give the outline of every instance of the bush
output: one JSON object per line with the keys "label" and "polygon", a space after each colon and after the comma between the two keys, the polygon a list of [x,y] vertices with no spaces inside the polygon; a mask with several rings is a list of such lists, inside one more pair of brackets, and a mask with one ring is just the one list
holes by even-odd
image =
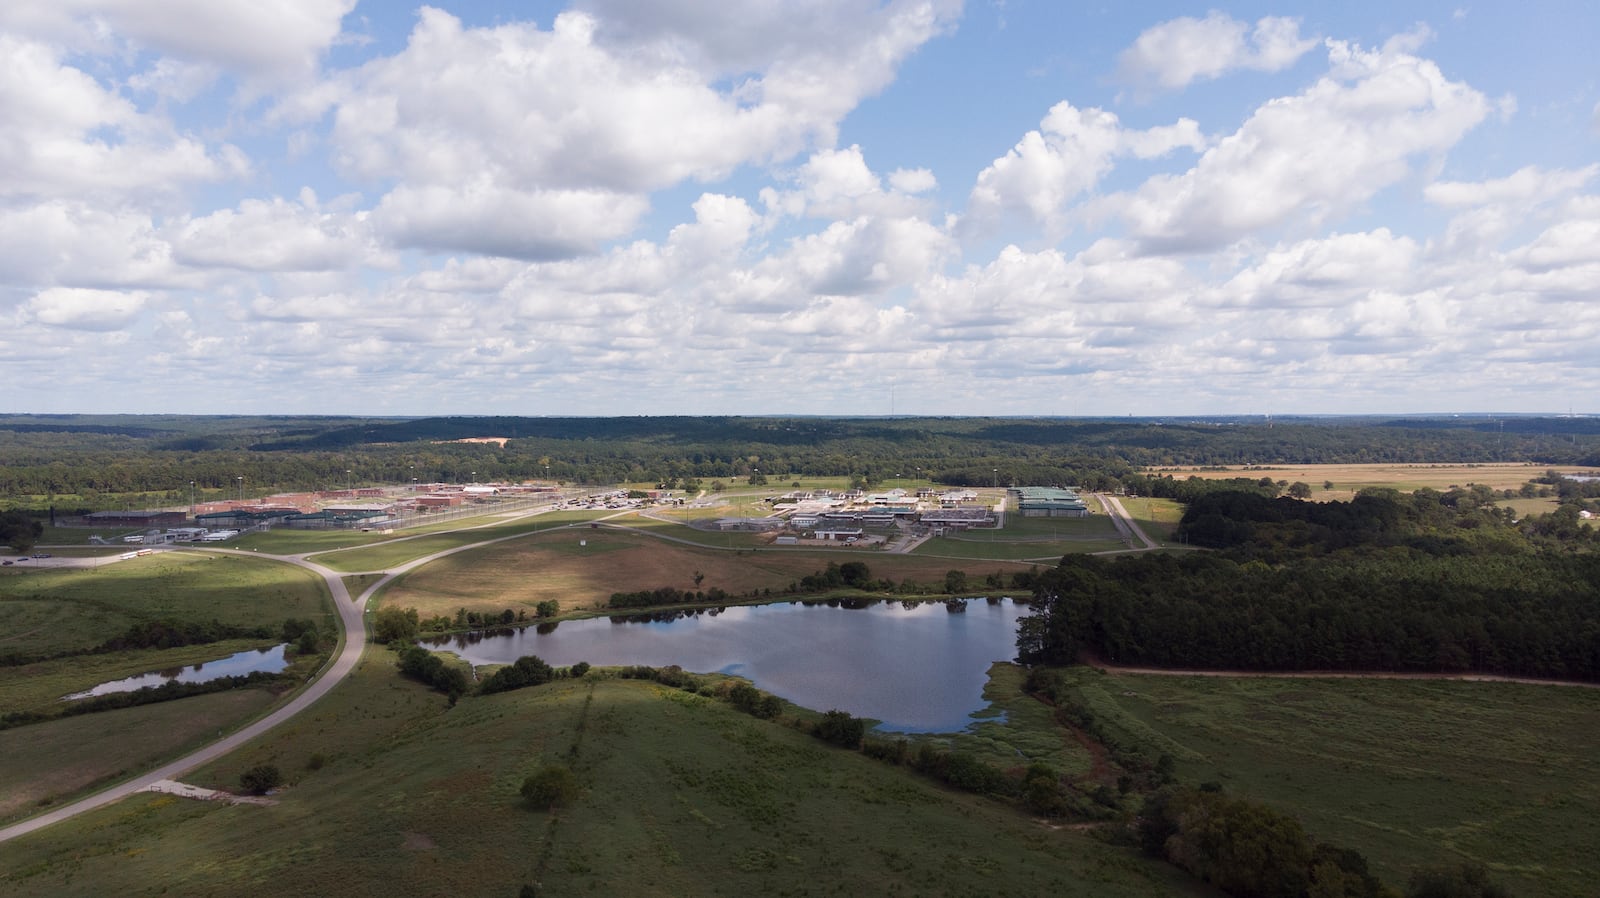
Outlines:
{"label": "bush", "polygon": [[282,784],[282,776],[280,771],[275,765],[263,764],[251,768],[243,772],[240,776],[240,785],[247,793],[255,795],[264,795]]}
{"label": "bush", "polygon": [[834,744],[853,749],[859,748],[865,733],[865,722],[843,711],[834,709],[827,711],[816,725],[813,732],[817,737]]}
{"label": "bush", "polygon": [[525,779],[520,790],[521,796],[536,808],[548,810],[567,806],[577,798],[580,790],[576,776],[567,766],[550,763]]}

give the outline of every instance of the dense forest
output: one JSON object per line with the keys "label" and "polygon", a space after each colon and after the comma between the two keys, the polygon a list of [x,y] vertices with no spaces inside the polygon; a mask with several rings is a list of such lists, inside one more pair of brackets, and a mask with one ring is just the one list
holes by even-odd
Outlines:
{"label": "dense forest", "polygon": [[1180,538],[1215,551],[1121,557],[1069,556],[1037,581],[1035,613],[1020,628],[1019,655],[1026,662],[1072,663],[1086,654],[1114,663],[1205,669],[1473,672],[1600,681],[1600,544],[1591,525],[1579,521],[1574,507],[1518,522],[1477,490],[1365,491],[1350,502],[1314,503],[1249,491],[1218,489],[1190,501],[1178,531]]}
{"label": "dense forest", "polygon": [[[1088,419],[681,417],[599,418],[461,417],[407,420],[350,418],[0,415],[0,503],[40,509],[57,498],[95,508],[115,497],[135,495],[142,504],[186,503],[191,483],[200,498],[353,485],[444,481],[546,479],[578,484],[655,483],[683,486],[710,480],[758,476],[777,482],[805,477],[844,477],[869,485],[895,478],[921,478],[954,485],[1063,484],[1098,490],[1124,488],[1158,496],[1163,486],[1140,469],[1152,466],[1386,462],[1409,463],[1517,461],[1600,465],[1600,419],[1528,417],[1197,419]],[[502,437],[505,444],[450,441]]]}

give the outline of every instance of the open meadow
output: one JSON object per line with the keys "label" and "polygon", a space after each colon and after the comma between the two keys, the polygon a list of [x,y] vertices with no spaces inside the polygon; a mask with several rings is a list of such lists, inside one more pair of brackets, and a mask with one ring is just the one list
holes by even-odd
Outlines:
{"label": "open meadow", "polygon": [[1417,464],[1331,464],[1232,466],[1225,468],[1173,467],[1152,468],[1150,475],[1169,475],[1175,479],[1198,477],[1204,479],[1269,478],[1275,481],[1303,482],[1312,488],[1311,498],[1320,501],[1349,501],[1359,490],[1370,487],[1386,487],[1406,492],[1427,488],[1443,491],[1476,484],[1486,486],[1496,491],[1512,490],[1552,469],[1565,473],[1600,475],[1600,471],[1570,466],[1529,463]]}
{"label": "open meadow", "polygon": [[[140,795],[8,845],[0,896],[196,895],[272,893],[397,897],[416,895],[515,896],[525,884],[551,895],[920,895],[1117,896],[1214,895],[1168,866],[1068,828],[1051,827],[989,800],[946,790],[912,772],[835,748],[780,723],[756,720],[719,701],[646,681],[591,677],[465,701],[449,709],[442,697],[395,675],[392,655],[380,650],[320,706],[290,725],[190,777],[203,787],[236,788],[240,772],[261,762],[278,765],[290,782],[270,806],[236,806],[153,795]],[[524,777],[555,761],[570,766],[581,789],[569,807],[552,812],[531,807],[517,794]]]}
{"label": "open meadow", "polygon": [[540,534],[450,555],[403,575],[381,593],[382,604],[416,608],[421,616],[452,615],[459,609],[497,612],[505,608],[533,610],[539,601],[558,600],[562,613],[605,611],[612,593],[662,588],[696,589],[695,573],[704,574],[698,589],[720,588],[734,597],[769,589],[775,592],[833,562],[861,561],[868,565],[872,577],[941,585],[952,566],[964,569],[970,581],[981,582],[987,574],[1026,570],[1028,565],[993,561],[974,562],[841,550],[731,550],[691,545],[619,528],[551,530]]}
{"label": "open meadow", "polygon": [[1083,702],[1110,734],[1173,756],[1182,782],[1219,782],[1228,792],[1263,801],[1296,815],[1316,838],[1362,851],[1385,880],[1399,884],[1414,866],[1469,860],[1483,863],[1520,898],[1578,898],[1592,895],[1600,874],[1600,763],[1593,749],[1600,740],[1600,689],[1536,685],[1383,679],[1280,679],[1265,677],[1197,677],[1106,674],[1079,667],[1071,670]]}
{"label": "open meadow", "polygon": [[[232,555],[170,551],[99,567],[41,569],[0,575],[0,653],[32,657],[87,650],[127,631],[133,624],[165,619],[200,622],[214,621],[236,627],[278,627],[287,618],[310,618],[330,633],[332,629],[326,590],[319,578],[302,569],[279,562]],[[0,679],[8,674],[0,667]]]}

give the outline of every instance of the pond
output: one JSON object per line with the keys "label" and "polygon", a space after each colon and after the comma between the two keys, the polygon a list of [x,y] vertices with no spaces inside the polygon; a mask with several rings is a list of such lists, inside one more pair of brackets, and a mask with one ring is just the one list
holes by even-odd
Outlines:
{"label": "pond", "polygon": [[89,690],[64,696],[63,700],[71,700],[161,686],[169,682],[202,683],[228,676],[243,676],[254,672],[277,673],[289,666],[284,656],[287,644],[281,644],[270,648],[241,652],[219,659],[187,666],[157,671],[100,684]]}
{"label": "pond", "polygon": [[894,602],[792,603],[731,607],[681,614],[621,616],[444,638],[421,643],[431,649],[453,652],[474,665],[509,663],[524,655],[536,655],[557,668],[585,661],[595,665],[679,666],[689,671],[728,673],[748,678],[758,687],[804,707],[820,710],[837,709],[880,721],[880,730],[911,732],[948,732],[963,729],[986,704],[981,694],[992,662],[1014,660],[1017,623],[1027,606],[1007,599],[973,599],[909,604]]}

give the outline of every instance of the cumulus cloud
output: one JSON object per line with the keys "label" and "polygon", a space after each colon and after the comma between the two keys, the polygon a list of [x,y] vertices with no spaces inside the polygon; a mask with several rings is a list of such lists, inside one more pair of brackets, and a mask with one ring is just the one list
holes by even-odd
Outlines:
{"label": "cumulus cloud", "polygon": [[400,186],[386,195],[371,216],[376,229],[401,247],[474,252],[532,260],[564,257],[594,252],[602,242],[628,234],[648,207],[643,196],[592,189],[517,190],[497,183],[485,175],[458,185]]}
{"label": "cumulus cloud", "polygon": [[1276,99],[1259,107],[1240,129],[1207,150],[1195,167],[1180,175],[1158,175],[1112,205],[1149,251],[1194,251],[1215,248],[1295,218],[1316,224],[1354,207],[1408,175],[1412,157],[1442,153],[1485,118],[1489,104],[1483,95],[1465,84],[1448,80],[1434,63],[1395,49],[1395,44],[1371,51],[1330,41],[1331,73],[1298,95]]}
{"label": "cumulus cloud", "polygon": [[56,48],[0,32],[0,57],[8,61],[0,70],[0,121],[8,138],[0,141],[0,196],[54,198],[88,196],[110,198],[167,193],[184,184],[215,180],[243,173],[247,166],[243,154],[227,144],[213,151],[198,139],[177,133],[165,119],[138,111],[130,102],[104,87],[80,69],[64,64]]}
{"label": "cumulus cloud", "polygon": [[375,245],[365,214],[319,209],[314,193],[303,192],[300,203],[279,199],[242,201],[236,210],[224,209],[199,218],[179,220],[170,227],[176,261],[193,267],[219,267],[258,271],[320,271],[349,269],[362,265],[391,265],[394,261]]}
{"label": "cumulus cloud", "polygon": [[[340,21],[355,5],[355,0],[279,0],[268,5],[250,0],[167,0],[157,3],[116,0],[55,0],[49,3],[13,3],[0,5],[0,29],[33,36],[84,50],[115,52],[118,37],[180,61],[235,72],[249,79],[276,81],[305,78],[314,73],[321,57],[340,34]],[[170,62],[147,77],[158,78],[174,73]]]}
{"label": "cumulus cloud", "polygon": [[979,174],[969,199],[969,215],[975,223],[989,223],[1005,215],[1019,213],[1033,221],[1058,227],[1068,203],[1094,188],[1120,157],[1156,158],[1181,147],[1199,151],[1206,145],[1196,122],[1188,119],[1142,131],[1123,129],[1116,114],[1098,108],[1080,109],[1064,101],[1051,108],[1038,129],[1027,133],[1006,155],[995,160]]}
{"label": "cumulus cloud", "polygon": [[[333,105],[332,146],[342,170],[363,179],[404,181],[379,212],[392,220],[404,208],[404,225],[390,228],[409,245],[532,256],[591,249],[595,242],[625,233],[645,208],[640,195],[691,179],[718,179],[744,163],[774,163],[812,146],[831,144],[840,118],[887,83],[901,60],[942,28],[950,13],[931,3],[869,4],[843,3],[829,8],[833,40],[807,39],[799,31],[771,44],[751,40],[731,61],[715,32],[698,43],[675,25],[696,17],[688,6],[663,8],[626,27],[583,11],[562,12],[547,31],[527,22],[471,29],[446,12],[424,7],[404,51],[372,62],[301,99],[304,109]],[[503,191],[519,198],[512,204],[530,207],[557,202],[582,207],[574,234],[557,233],[554,225],[524,240],[485,237],[504,210],[487,197]],[[727,27],[755,28],[743,20],[764,10],[773,28],[784,18],[775,7],[717,13]],[[461,183],[474,184],[471,194],[442,202]],[[485,216],[474,229],[469,218],[475,208]],[[608,228],[597,219],[603,213],[616,225]],[[608,4],[598,4],[601,13],[617,14]]]}
{"label": "cumulus cloud", "polygon": [[1180,17],[1145,30],[1119,57],[1118,75],[1124,81],[1143,88],[1180,89],[1197,80],[1209,80],[1238,69],[1274,72],[1288,68],[1318,43],[1299,36],[1299,19],[1266,16],[1252,26],[1215,10],[1205,18]]}
{"label": "cumulus cloud", "polygon": [[[881,177],[870,169],[859,145],[854,145],[841,150],[825,149],[815,152],[793,174],[791,179],[796,186],[794,190],[762,189],[760,198],[774,215],[842,219],[865,215],[902,216],[913,214],[925,205],[912,194],[932,189],[935,184],[932,173],[925,170],[910,172],[898,171],[890,179],[891,189],[885,191]],[[902,190],[901,184],[910,185],[918,190]]]}
{"label": "cumulus cloud", "polygon": [[31,319],[53,327],[100,332],[119,330],[127,326],[145,306],[149,294],[139,291],[118,291],[77,288],[56,287],[41,291],[25,304],[23,311]]}

